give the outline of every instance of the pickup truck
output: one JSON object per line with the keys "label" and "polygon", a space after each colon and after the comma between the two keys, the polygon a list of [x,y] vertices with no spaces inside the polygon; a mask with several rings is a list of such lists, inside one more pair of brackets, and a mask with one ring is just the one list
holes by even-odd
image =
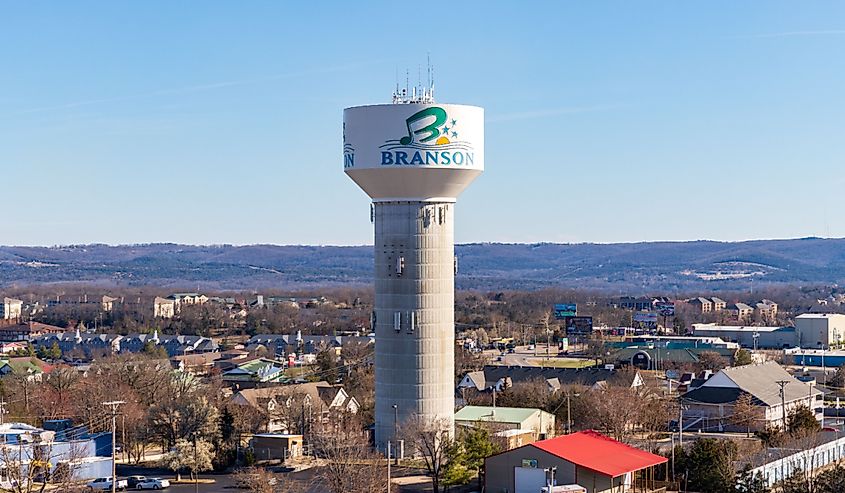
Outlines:
{"label": "pickup truck", "polygon": [[[110,491],[112,488],[112,477],[101,477],[89,482],[86,486],[87,491]],[[124,491],[127,487],[127,481],[118,479],[115,484],[116,491]]]}

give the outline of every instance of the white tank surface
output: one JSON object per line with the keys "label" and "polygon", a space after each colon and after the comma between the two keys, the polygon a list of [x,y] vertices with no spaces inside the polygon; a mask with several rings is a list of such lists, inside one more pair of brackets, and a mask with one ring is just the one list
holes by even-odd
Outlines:
{"label": "white tank surface", "polygon": [[457,196],[483,171],[484,155],[483,122],[483,108],[465,105],[412,103],[364,106],[348,108],[344,112],[344,167],[347,174],[376,202],[396,200],[410,200],[426,202],[454,202]]}
{"label": "white tank surface", "polygon": [[444,423],[454,430],[454,277],[457,264],[454,254],[454,210],[456,198],[484,169],[483,108],[472,106],[434,103],[429,92],[426,97],[409,99],[394,96],[394,104],[353,107],[344,110],[344,170],[373,200],[375,273],[375,304],[373,322],[376,337],[375,358],[376,387],[375,432],[376,445],[384,450],[387,441],[400,438],[403,423],[416,416],[424,420]]}

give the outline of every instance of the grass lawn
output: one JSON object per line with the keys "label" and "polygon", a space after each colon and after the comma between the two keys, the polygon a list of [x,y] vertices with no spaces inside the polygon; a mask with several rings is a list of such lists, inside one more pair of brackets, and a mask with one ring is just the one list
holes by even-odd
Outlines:
{"label": "grass lawn", "polygon": [[570,358],[538,358],[534,359],[529,359],[528,362],[533,365],[549,367],[568,368],[581,368],[590,367],[595,365],[595,361],[593,360]]}

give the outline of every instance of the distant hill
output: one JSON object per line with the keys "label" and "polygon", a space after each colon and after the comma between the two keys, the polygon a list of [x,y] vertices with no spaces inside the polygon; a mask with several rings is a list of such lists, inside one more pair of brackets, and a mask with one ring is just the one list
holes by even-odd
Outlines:
{"label": "distant hill", "polygon": [[[749,286],[827,284],[842,283],[845,279],[845,239],[804,238],[787,240],[765,240],[728,243],[711,241],[616,244],[508,244],[480,243],[455,246],[459,264],[458,287],[489,290],[558,287],[586,288],[630,294],[638,292],[672,292],[705,289],[714,291],[744,289]],[[370,283],[372,268],[372,246],[287,246],[265,245],[237,246],[198,246],[171,244],[119,245],[84,245],[57,247],[0,247],[0,286],[69,282],[79,282],[116,285],[198,286],[204,289],[295,289],[321,286]]]}

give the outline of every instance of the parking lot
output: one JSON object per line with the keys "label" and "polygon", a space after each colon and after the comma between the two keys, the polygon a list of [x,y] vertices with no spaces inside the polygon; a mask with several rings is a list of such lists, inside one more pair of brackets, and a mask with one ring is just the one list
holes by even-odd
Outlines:
{"label": "parking lot", "polygon": [[[208,493],[232,493],[243,490],[237,488],[233,475],[229,474],[201,474],[199,479],[210,479],[214,480],[214,484],[174,484],[163,491],[174,493],[187,493],[191,492]],[[122,479],[132,475],[143,475],[149,477],[158,477],[170,479],[174,478],[173,472],[163,469],[118,465],[118,477]],[[293,474],[293,477],[305,481],[309,480],[313,477],[313,473],[308,470]],[[187,477],[183,475],[183,480]],[[314,493],[318,492],[315,488]]]}

